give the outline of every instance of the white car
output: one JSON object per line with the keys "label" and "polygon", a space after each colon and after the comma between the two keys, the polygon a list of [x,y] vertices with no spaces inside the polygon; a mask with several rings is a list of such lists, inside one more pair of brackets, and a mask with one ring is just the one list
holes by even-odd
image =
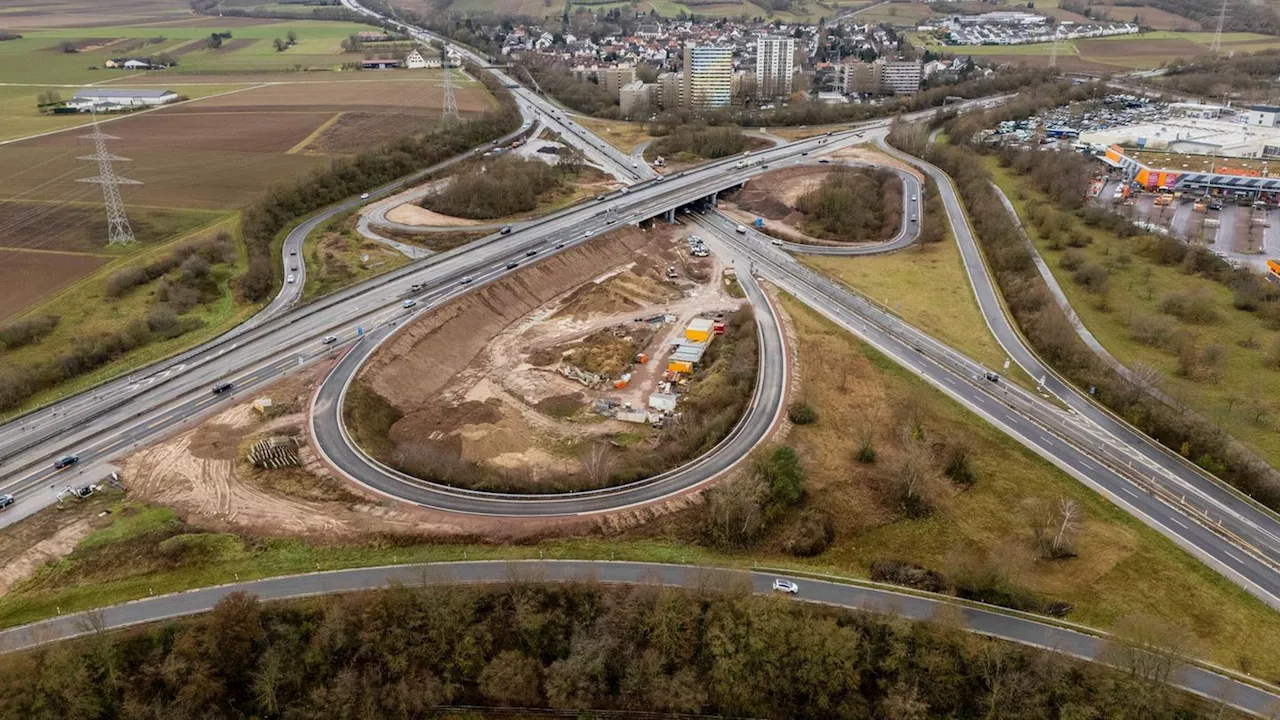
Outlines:
{"label": "white car", "polygon": [[295,283],[295,276],[290,274],[287,278],[287,283],[291,284]]}
{"label": "white car", "polygon": [[368,192],[360,194],[360,198],[361,200],[365,200],[369,199],[370,196]]}
{"label": "white car", "polygon": [[779,239],[773,239],[770,244],[774,246],[778,246],[779,247],[783,245],[783,241]]}
{"label": "white car", "polygon": [[402,307],[407,309],[416,306],[417,302],[418,301],[411,299],[402,302]]}
{"label": "white car", "polygon": [[333,335],[329,335],[324,337],[320,342],[325,345],[329,345],[334,343],[339,339]]}
{"label": "white car", "polygon": [[797,594],[799,589],[797,584],[794,582],[786,579],[778,578],[773,581],[772,588],[775,591],[791,594]]}
{"label": "white car", "polygon": [[917,200],[917,195],[913,194],[912,194],[910,198],[913,202]]}

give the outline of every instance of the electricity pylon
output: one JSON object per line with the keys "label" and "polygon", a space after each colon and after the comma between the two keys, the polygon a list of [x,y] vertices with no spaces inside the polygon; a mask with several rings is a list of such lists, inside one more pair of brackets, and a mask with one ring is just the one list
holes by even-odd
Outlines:
{"label": "electricity pylon", "polygon": [[459,117],[456,101],[449,56],[446,45],[441,45],[441,56],[442,66],[444,70],[444,99],[443,114],[446,119],[452,119],[457,120]]}
{"label": "electricity pylon", "polygon": [[1222,36],[1224,27],[1227,5],[1227,0],[1223,0],[1214,37],[1210,49],[1210,53],[1215,56],[1219,55],[1221,52]]}
{"label": "electricity pylon", "polygon": [[106,141],[119,138],[102,133],[94,115],[93,134],[82,136],[94,141],[95,153],[77,159],[97,161],[99,174],[95,177],[82,179],[78,182],[96,183],[102,185],[108,221],[108,245],[126,245],[136,241],[134,234],[124,209],[119,189],[119,185],[140,185],[140,182],[124,178],[115,173],[111,163],[129,160],[112,154],[106,148]]}

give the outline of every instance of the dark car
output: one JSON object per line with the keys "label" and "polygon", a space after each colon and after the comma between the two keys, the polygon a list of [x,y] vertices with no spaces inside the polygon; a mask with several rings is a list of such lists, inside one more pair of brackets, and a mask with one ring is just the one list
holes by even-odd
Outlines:
{"label": "dark car", "polygon": [[999,376],[995,373],[991,372],[987,372],[985,375],[985,379],[991,382],[995,383],[999,383]]}
{"label": "dark car", "polygon": [[217,395],[225,393],[231,390],[233,386],[231,382],[223,382],[215,385],[212,389],[213,394]]}
{"label": "dark car", "polygon": [[525,254],[527,257],[531,257],[536,255],[538,253],[538,249],[530,249],[532,250],[528,250]]}
{"label": "dark car", "polygon": [[67,455],[55,461],[54,466],[55,469],[63,469],[78,462],[79,458],[75,455]]}
{"label": "dark car", "polygon": [[9,506],[14,504],[15,500],[13,496],[9,494],[0,495],[0,510],[5,509]]}
{"label": "dark car", "polygon": [[512,232],[512,225],[506,225],[501,228],[500,233],[504,235]]}
{"label": "dark car", "polygon": [[513,269],[518,267],[519,263],[516,261],[510,261],[504,266],[508,269]]}

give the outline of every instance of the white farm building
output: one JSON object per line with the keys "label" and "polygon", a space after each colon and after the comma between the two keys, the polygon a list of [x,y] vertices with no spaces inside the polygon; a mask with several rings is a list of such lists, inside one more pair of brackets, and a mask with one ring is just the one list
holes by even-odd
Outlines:
{"label": "white farm building", "polygon": [[67,104],[69,107],[86,109],[97,108],[149,106],[156,106],[174,102],[179,98],[174,91],[159,89],[126,89],[93,87],[79,90]]}

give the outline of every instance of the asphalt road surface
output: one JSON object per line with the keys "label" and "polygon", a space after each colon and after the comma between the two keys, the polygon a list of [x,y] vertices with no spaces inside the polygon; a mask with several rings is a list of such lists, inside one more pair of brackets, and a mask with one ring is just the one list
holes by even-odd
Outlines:
{"label": "asphalt road surface", "polygon": [[[607,584],[652,584],[696,590],[709,587],[731,589],[747,581],[754,595],[770,594],[774,578],[789,578],[799,586],[795,601],[887,614],[912,620],[931,620],[944,605],[958,608],[970,632],[1051,650],[1091,661],[1105,661],[1109,643],[1104,637],[992,609],[950,603],[944,598],[908,594],[884,588],[842,584],[807,578],[706,567],[627,562],[593,561],[488,561],[396,566],[335,571],[243,582],[149,598],[85,613],[64,616],[0,632],[0,651],[8,652],[88,634],[96,627],[108,631],[210,611],[221,598],[235,592],[246,592],[268,601],[384,588],[393,583],[405,586],[529,582],[592,581]],[[1280,696],[1196,665],[1182,665],[1172,674],[1171,685],[1250,713],[1266,715],[1280,703]]]}
{"label": "asphalt road surface", "polygon": [[[552,494],[523,495],[474,491],[433,483],[400,473],[368,457],[347,435],[342,415],[343,397],[362,365],[395,328],[385,327],[358,342],[326,378],[316,394],[311,423],[317,447],[328,463],[350,480],[388,496],[429,507],[454,512],[515,517],[577,515],[608,511],[651,502],[690,490],[720,476],[750,452],[771,429],[780,415],[787,382],[785,342],[774,311],[754,278],[741,277],[741,283],[756,311],[760,357],[755,393],[745,413],[730,434],[711,451],[678,468],[647,479],[600,490]],[[459,293],[446,287],[430,291],[414,310],[423,313],[454,298]],[[491,269],[488,279],[499,277],[509,271],[502,266]]]}

